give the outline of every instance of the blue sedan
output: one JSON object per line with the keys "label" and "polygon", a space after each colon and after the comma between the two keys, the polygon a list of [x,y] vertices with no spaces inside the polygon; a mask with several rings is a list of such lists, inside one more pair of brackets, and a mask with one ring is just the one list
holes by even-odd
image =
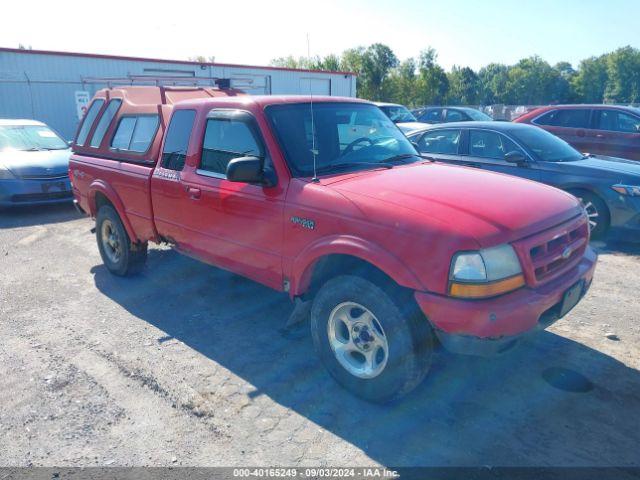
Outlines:
{"label": "blue sedan", "polygon": [[26,205],[71,202],[73,198],[68,173],[68,168],[70,153],[69,145],[56,133],[45,124],[34,120],[0,120],[0,208],[18,205]]}
{"label": "blue sedan", "polygon": [[597,156],[579,152],[564,141],[548,132],[537,127],[524,124],[501,122],[460,122],[433,126],[410,133],[408,137],[417,147],[419,151],[433,159],[453,164],[489,170],[526,178],[548,184],[572,193],[582,201],[588,215],[593,239],[609,234],[625,240],[640,241],[640,162],[610,157]]}

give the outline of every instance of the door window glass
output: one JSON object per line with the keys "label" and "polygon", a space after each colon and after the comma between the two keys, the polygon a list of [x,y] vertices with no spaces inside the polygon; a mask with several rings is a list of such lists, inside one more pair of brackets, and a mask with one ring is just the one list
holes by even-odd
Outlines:
{"label": "door window glass", "polygon": [[504,160],[505,155],[513,151],[517,151],[524,154],[520,148],[512,141],[506,137],[496,132],[481,130],[470,130],[469,135],[469,155],[477,157]]}
{"label": "door window glass", "polygon": [[451,122],[464,121],[468,120],[468,116],[467,118],[466,115],[459,111],[455,110],[447,109],[446,112],[446,122]]}
{"label": "door window glass", "polygon": [[262,156],[262,149],[250,126],[246,121],[223,118],[216,118],[207,120],[200,169],[225,176],[227,165],[232,159],[247,156]]}
{"label": "door window glass", "polygon": [[424,134],[418,143],[418,151],[425,153],[452,154],[458,153],[458,148],[461,136],[461,130],[453,129],[455,130],[437,130],[432,132],[428,132]]}
{"label": "door window glass", "polygon": [[437,123],[441,121],[441,117],[442,109],[428,109],[423,113],[420,116],[419,120],[426,123]]}
{"label": "door window glass", "polygon": [[556,110],[546,113],[533,122],[540,125],[563,127],[568,128],[588,128],[589,124],[590,109],[562,109],[560,110]]}
{"label": "door window glass", "polygon": [[640,118],[619,111],[611,110],[603,110],[599,112],[598,129],[603,130],[630,133],[640,133]]}
{"label": "door window glass", "polygon": [[162,167],[173,170],[181,171],[184,167],[189,141],[195,117],[195,110],[176,110],[173,115],[167,132],[162,155]]}

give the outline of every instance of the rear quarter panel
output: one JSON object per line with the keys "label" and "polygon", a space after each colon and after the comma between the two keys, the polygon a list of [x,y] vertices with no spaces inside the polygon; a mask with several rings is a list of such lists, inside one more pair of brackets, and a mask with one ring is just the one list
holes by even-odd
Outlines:
{"label": "rear quarter panel", "polygon": [[96,194],[100,192],[107,197],[117,210],[132,240],[137,241],[146,241],[156,238],[149,190],[152,165],[137,164],[101,158],[91,157],[74,154],[70,160],[70,171],[72,175],[74,195],[83,209],[93,217],[97,215],[96,206]]}

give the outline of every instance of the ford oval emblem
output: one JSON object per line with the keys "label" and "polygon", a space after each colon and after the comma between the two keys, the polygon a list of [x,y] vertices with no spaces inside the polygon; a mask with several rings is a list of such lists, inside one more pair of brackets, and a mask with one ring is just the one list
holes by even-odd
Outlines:
{"label": "ford oval emblem", "polygon": [[563,251],[561,255],[562,259],[566,260],[567,259],[571,256],[572,252],[572,248],[569,246],[567,246]]}

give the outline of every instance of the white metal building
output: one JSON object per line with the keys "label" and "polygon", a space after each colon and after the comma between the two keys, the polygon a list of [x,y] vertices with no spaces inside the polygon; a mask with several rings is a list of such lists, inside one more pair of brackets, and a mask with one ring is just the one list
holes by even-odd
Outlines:
{"label": "white metal building", "polygon": [[141,82],[185,85],[192,84],[203,85],[212,84],[215,79],[230,79],[231,86],[255,94],[309,94],[354,97],[356,93],[356,77],[354,73],[299,70],[284,68],[170,60],[49,51],[0,48],[0,118],[23,118],[40,120],[50,125],[68,139],[73,137],[84,107],[96,91],[109,85],[122,85],[130,81],[137,84]]}

